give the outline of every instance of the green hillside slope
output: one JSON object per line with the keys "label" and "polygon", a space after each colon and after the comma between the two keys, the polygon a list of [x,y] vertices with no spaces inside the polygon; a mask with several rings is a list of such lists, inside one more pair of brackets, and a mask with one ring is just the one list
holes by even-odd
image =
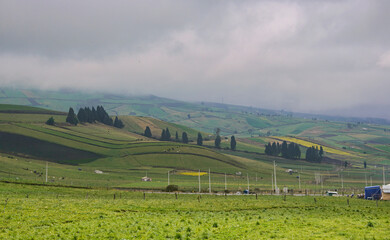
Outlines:
{"label": "green hillside slope", "polygon": [[[125,116],[121,116],[120,118],[125,125],[125,129],[131,132],[137,133],[143,135],[147,125],[151,130],[153,138],[160,138],[162,130],[168,128],[170,132],[173,140],[175,138],[175,133],[178,132],[179,140],[181,140],[182,134],[184,132],[186,132],[190,141],[196,141],[198,133],[198,131],[188,127],[181,125],[173,123],[166,122],[155,118],[147,117]],[[209,134],[202,132],[203,137],[207,138]]]}
{"label": "green hillside slope", "polygon": [[[7,177],[15,176],[19,179],[24,179],[30,181],[36,181],[38,171],[41,178],[44,161],[49,161],[52,169],[50,176],[54,171],[58,181],[59,175],[62,183],[79,185],[102,186],[143,187],[139,180],[148,170],[149,175],[164,179],[167,171],[171,171],[172,182],[176,178],[181,180],[181,185],[186,186],[185,181],[194,177],[179,174],[183,172],[200,170],[205,171],[211,169],[216,175],[226,173],[230,174],[247,169],[246,165],[230,157],[207,148],[194,145],[171,142],[163,142],[149,139],[137,134],[129,132],[125,129],[119,129],[100,124],[81,124],[73,126],[67,124],[61,119],[56,118],[57,126],[48,126],[43,122],[37,122],[36,115],[47,118],[51,115],[17,113],[13,112],[0,115],[0,146],[2,169],[0,176]],[[156,127],[170,127],[174,130],[185,129],[193,135],[196,131],[173,124],[165,123],[151,119]],[[167,182],[157,181],[145,186],[149,188],[163,188]],[[97,169],[107,174],[98,175],[93,172]],[[12,117],[19,120],[12,122],[8,122]]]}
{"label": "green hillside slope", "polygon": [[[146,138],[140,134],[146,125],[150,125],[154,135],[158,137],[162,128],[169,128],[172,134],[176,131],[187,131],[193,139],[198,132],[186,127],[151,118],[132,116],[119,116],[125,123],[125,129],[119,129],[100,124],[81,124],[74,126],[65,123],[65,116],[46,113],[27,113],[13,111],[20,106],[14,108],[7,106],[9,112],[0,113],[0,179],[5,180],[40,183],[44,181],[45,162],[48,161],[50,166],[49,181],[54,184],[84,186],[161,189],[168,185],[168,175],[170,183],[179,185],[182,189],[196,191],[199,186],[198,171],[202,172],[200,179],[202,191],[208,191],[208,180],[213,181],[213,190],[224,190],[226,173],[227,187],[232,190],[248,188],[248,180],[251,189],[266,189],[271,187],[274,160],[277,164],[278,185],[297,189],[299,182],[306,188],[318,188],[320,178],[322,188],[338,188],[343,177],[343,186],[356,187],[364,185],[366,180],[381,183],[382,171],[374,164],[384,164],[389,160],[386,145],[386,131],[381,130],[381,126],[363,125],[351,129],[339,123],[313,122],[308,128],[296,124],[296,127],[275,129],[275,124],[267,128],[271,131],[285,133],[302,129],[299,139],[305,139],[309,142],[318,143],[324,141],[327,146],[347,152],[352,155],[326,155],[327,160],[322,163],[311,163],[301,160],[290,160],[279,157],[264,155],[264,143],[282,138],[278,136],[242,138],[238,137],[237,151],[230,151],[230,137],[222,137],[221,149],[213,149],[213,140],[203,142],[205,147],[177,142],[169,142]],[[56,126],[49,126],[43,123],[53,115],[56,122]],[[153,182],[142,182],[141,177],[147,176],[152,178]],[[363,161],[367,161],[368,165],[367,169],[363,169]],[[285,169],[293,169],[293,174],[285,173]],[[349,166],[345,169],[343,161],[349,161]],[[342,136],[336,135],[336,131],[346,133]],[[361,147],[359,141],[367,141]],[[286,124],[290,119],[281,119]],[[371,148],[371,152],[361,152]],[[96,169],[104,173],[95,173]],[[301,181],[297,181],[298,173]],[[355,140],[348,142],[350,138]],[[207,174],[211,171],[211,177]],[[303,152],[305,147],[301,146]]]}

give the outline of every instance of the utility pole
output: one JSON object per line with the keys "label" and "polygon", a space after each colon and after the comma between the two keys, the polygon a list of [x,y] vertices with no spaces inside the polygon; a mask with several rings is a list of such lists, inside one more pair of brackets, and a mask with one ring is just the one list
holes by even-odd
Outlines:
{"label": "utility pole", "polygon": [[341,173],[341,177],[342,189],[344,188],[343,181],[343,175]]}
{"label": "utility pole", "polygon": [[48,181],[48,163],[46,160],[46,184]]}
{"label": "utility pole", "polygon": [[372,176],[370,176],[370,181],[371,187],[373,185],[372,180]]}
{"label": "utility pole", "polygon": [[274,160],[274,176],[275,180],[274,178],[275,191],[277,192],[278,187],[277,186],[276,170],[276,163]]}
{"label": "utility pole", "polygon": [[365,179],[366,187],[368,185],[367,180],[367,175],[365,171]]}
{"label": "utility pole", "polygon": [[210,167],[209,169],[209,192],[211,195],[211,173],[210,175],[211,171],[210,173]]}
{"label": "utility pole", "polygon": [[271,175],[272,188],[272,192],[274,189],[274,185],[273,181],[274,177],[273,179],[273,172]]}
{"label": "utility pole", "polygon": [[301,185],[300,172],[298,176],[299,182],[299,189],[301,189]]}
{"label": "utility pole", "polygon": [[201,192],[201,188],[200,177],[200,168],[199,170],[198,178],[199,190],[199,194]]}
{"label": "utility pole", "polygon": [[247,184],[248,194],[249,192],[249,174],[247,172]]}
{"label": "utility pole", "polygon": [[225,191],[227,191],[227,181],[226,172],[225,175]]}
{"label": "utility pole", "polygon": [[387,185],[385,183],[385,174],[384,165],[383,167],[383,185]]}

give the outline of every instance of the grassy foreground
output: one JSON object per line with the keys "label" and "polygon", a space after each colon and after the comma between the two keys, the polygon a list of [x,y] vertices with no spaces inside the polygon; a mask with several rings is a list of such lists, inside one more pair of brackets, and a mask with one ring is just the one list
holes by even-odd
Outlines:
{"label": "grassy foreground", "polygon": [[142,192],[133,192],[63,188],[0,183],[0,239],[7,239],[268,239],[272,238],[283,239],[389,239],[390,230],[389,228],[390,202],[376,202],[357,199],[349,199],[349,206],[345,197],[305,197],[295,197],[287,196],[285,200],[280,196],[245,196],[218,196],[202,195],[200,200],[197,195],[178,195],[178,199],[172,194],[145,193],[146,200]]}

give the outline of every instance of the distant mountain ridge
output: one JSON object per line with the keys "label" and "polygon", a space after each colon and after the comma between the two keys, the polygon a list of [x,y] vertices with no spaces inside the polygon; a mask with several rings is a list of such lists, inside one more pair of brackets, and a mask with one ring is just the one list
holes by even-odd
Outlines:
{"label": "distant mountain ridge", "polygon": [[150,95],[144,96],[129,96],[101,93],[88,93],[65,89],[67,90],[50,91],[30,89],[0,88],[0,104],[14,104],[39,107],[63,112],[67,112],[69,107],[73,107],[77,111],[80,107],[103,105],[110,115],[126,115],[151,117],[174,123],[179,124],[205,132],[215,132],[218,127],[223,134],[257,134],[256,130],[260,130],[274,125],[275,117],[280,116],[294,119],[291,120],[299,123],[299,119],[318,119],[326,121],[359,122],[381,124],[389,124],[389,120],[376,118],[363,118],[347,117],[329,116],[317,114],[295,113],[279,110],[273,110],[253,107],[207,102],[187,102]]}

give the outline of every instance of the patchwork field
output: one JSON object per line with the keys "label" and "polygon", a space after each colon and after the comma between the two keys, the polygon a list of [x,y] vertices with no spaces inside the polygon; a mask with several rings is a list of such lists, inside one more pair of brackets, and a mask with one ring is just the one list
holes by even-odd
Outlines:
{"label": "patchwork field", "polygon": [[324,146],[311,142],[296,138],[290,137],[274,137],[274,139],[283,141],[292,142],[296,143],[300,145],[308,148],[314,146],[314,147],[320,149],[318,148],[323,147],[324,152],[327,153],[335,154],[340,155],[351,156],[352,154],[348,152],[332,148]]}
{"label": "patchwork field", "polygon": [[[386,138],[375,135],[376,142],[367,144],[374,151],[379,151],[382,155],[368,159],[368,168],[364,169],[362,155],[357,149],[343,149],[329,154],[335,159],[330,163],[309,163],[302,160],[292,160],[264,155],[264,144],[275,139],[286,139],[286,137],[263,137],[237,138],[237,151],[230,151],[230,137],[222,137],[221,149],[213,148],[214,140],[204,141],[204,147],[176,142],[168,142],[150,139],[138,134],[147,123],[157,134],[161,133],[161,129],[169,127],[172,132],[187,131],[194,141],[198,131],[152,118],[128,116],[123,118],[126,126],[123,130],[100,124],[80,124],[74,127],[65,123],[65,115],[28,107],[17,107],[13,110],[8,104],[2,108],[12,112],[0,113],[0,161],[2,165],[0,172],[0,180],[15,182],[26,182],[42,184],[46,181],[45,175],[46,161],[49,162],[48,185],[118,188],[147,189],[163,190],[168,184],[168,173],[170,184],[178,185],[181,191],[199,191],[198,174],[182,174],[186,172],[193,173],[201,172],[201,192],[209,192],[209,169],[211,173],[212,191],[224,191],[226,187],[230,192],[241,191],[248,188],[252,191],[270,191],[272,187],[273,162],[277,163],[276,172],[280,189],[285,186],[291,189],[309,189],[323,192],[329,189],[343,189],[343,191],[362,191],[362,187],[369,183],[378,184],[382,182],[382,169],[375,166],[374,162],[387,164],[387,147],[378,143]],[[50,126],[43,123],[51,116],[55,118],[56,126]],[[152,182],[142,182],[140,178],[147,176],[152,178]],[[352,162],[352,167],[344,168],[344,160]],[[301,146],[305,144],[313,144],[308,141],[302,141]],[[297,141],[301,139],[289,137],[291,141]],[[290,175],[285,169],[294,169]],[[328,147],[326,149],[336,150],[336,148]],[[23,111],[34,111],[28,114]],[[98,170],[103,173],[94,173]]]}

